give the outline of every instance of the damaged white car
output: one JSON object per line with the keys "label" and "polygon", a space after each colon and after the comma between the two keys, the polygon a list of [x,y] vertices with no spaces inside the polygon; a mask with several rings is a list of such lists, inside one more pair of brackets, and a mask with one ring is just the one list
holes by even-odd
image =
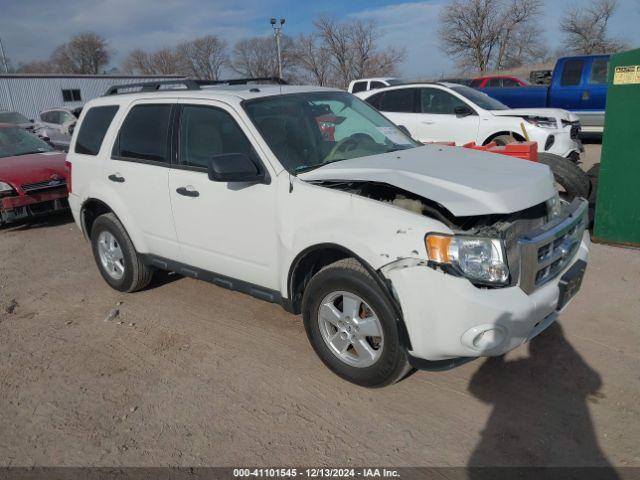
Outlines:
{"label": "damaged white car", "polygon": [[117,86],[85,106],[70,147],[70,202],[75,220],[91,243],[96,262],[105,281],[115,289],[131,292],[146,287],[156,269],[170,270],[281,304],[290,312],[303,315],[308,338],[320,358],[331,370],[351,382],[370,387],[384,386],[403,378],[412,368],[447,369],[476,357],[502,354],[531,339],[552,323],[579,288],[588,257],[587,203],[579,198],[569,204],[558,199],[549,169],[544,165],[460,148],[418,144],[370,106],[347,92],[313,87],[181,81],[180,89],[158,83],[140,85],[140,92],[124,93]]}

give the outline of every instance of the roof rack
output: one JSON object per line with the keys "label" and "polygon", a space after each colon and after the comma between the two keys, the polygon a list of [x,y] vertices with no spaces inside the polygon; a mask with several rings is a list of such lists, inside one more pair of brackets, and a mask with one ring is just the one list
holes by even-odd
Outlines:
{"label": "roof rack", "polygon": [[[115,85],[108,88],[103,96],[117,95],[123,93],[131,93],[130,89],[140,89],[136,92],[152,92],[160,90],[200,90],[202,86],[221,85],[245,85],[249,83],[262,82],[272,82],[281,85],[289,84],[284,79],[277,77],[258,77],[256,78],[243,78],[220,80],[181,79],[143,82]],[[176,88],[161,88],[164,86],[176,86]]]}

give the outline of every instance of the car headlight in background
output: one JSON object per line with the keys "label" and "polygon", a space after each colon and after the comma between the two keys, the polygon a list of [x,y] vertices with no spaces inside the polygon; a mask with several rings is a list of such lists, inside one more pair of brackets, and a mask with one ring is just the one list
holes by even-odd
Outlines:
{"label": "car headlight in background", "polygon": [[558,125],[556,119],[551,117],[537,116],[525,116],[524,119],[529,123],[539,127],[546,128],[558,128]]}
{"label": "car headlight in background", "polygon": [[456,236],[440,234],[428,234],[425,238],[425,242],[429,260],[439,265],[448,265],[460,274],[466,277],[473,282],[486,284],[503,285],[509,281],[509,270],[507,264],[502,241],[498,239],[468,236]]}
{"label": "car headlight in background", "polygon": [[7,196],[14,194],[15,192],[13,188],[10,184],[0,181],[0,197]]}

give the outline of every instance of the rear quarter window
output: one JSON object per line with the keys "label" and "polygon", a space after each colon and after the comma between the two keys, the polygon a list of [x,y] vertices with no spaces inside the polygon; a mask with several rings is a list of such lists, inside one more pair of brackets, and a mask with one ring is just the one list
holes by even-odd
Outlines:
{"label": "rear quarter window", "polygon": [[75,153],[95,156],[99,152],[106,133],[115,115],[119,108],[118,106],[102,106],[89,109],[86,114],[80,127],[76,141],[75,148]]}
{"label": "rear quarter window", "polygon": [[597,59],[594,59],[592,65],[590,74],[589,83],[595,85],[600,85],[607,84],[608,62],[608,58],[601,58]]}

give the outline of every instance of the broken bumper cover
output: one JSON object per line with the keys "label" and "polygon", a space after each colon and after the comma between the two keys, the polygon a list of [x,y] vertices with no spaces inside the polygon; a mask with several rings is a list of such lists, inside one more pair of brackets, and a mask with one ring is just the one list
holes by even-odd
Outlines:
{"label": "broken bumper cover", "polygon": [[477,357],[502,355],[536,336],[556,320],[559,312],[557,308],[560,296],[559,280],[578,260],[587,261],[589,244],[588,233],[586,232],[572,261],[555,278],[528,295],[518,286],[502,288],[478,288],[466,279],[446,274],[424,265],[406,266],[393,269],[393,264],[382,269],[383,275],[391,282],[394,294],[401,308],[411,346],[409,353],[413,367],[435,370],[452,368]]}
{"label": "broken bumper cover", "polygon": [[36,193],[6,197],[0,199],[0,224],[9,223],[31,217],[67,210],[69,207],[67,200],[68,193],[66,187],[57,190],[41,193]]}

